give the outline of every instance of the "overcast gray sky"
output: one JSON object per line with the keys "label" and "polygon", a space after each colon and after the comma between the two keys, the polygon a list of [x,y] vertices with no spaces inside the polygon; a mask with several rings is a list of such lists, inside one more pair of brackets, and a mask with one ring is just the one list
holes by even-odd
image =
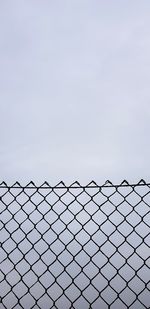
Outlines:
{"label": "overcast gray sky", "polygon": [[32,179],[38,183],[45,180],[53,184],[62,179],[67,183],[78,180],[85,184],[92,179],[96,180],[100,185],[108,178],[114,182],[119,182],[125,178],[131,181],[136,181],[142,178],[149,181],[150,153],[150,10],[150,0],[113,0],[52,0],[16,0],[12,1],[0,0],[0,113],[1,117],[0,126],[0,179],[11,183],[15,180],[28,181]]}

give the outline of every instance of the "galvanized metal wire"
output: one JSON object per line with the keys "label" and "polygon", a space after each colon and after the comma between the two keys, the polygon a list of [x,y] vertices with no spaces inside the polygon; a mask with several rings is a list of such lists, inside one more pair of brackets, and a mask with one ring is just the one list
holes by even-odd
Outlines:
{"label": "galvanized metal wire", "polygon": [[67,309],[71,308],[78,309],[91,308],[95,309],[112,308],[149,308],[150,300],[150,184],[142,180],[138,183],[130,184],[125,180],[120,184],[116,185],[107,180],[105,184],[99,185],[93,181],[84,186],[76,181],[68,186],[61,182],[52,187],[47,181],[38,187],[33,181],[24,186],[17,182],[11,185],[4,182],[0,184],[0,292],[1,301],[0,308],[10,309],[15,308],[36,308],[47,309],[54,308],[59,309],[63,308]]}

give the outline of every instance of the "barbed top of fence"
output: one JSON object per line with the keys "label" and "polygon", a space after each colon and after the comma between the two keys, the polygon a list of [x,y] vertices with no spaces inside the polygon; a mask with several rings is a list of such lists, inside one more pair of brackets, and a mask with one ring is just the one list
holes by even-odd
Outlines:
{"label": "barbed top of fence", "polygon": [[68,188],[73,189],[84,188],[82,189],[90,188],[94,188],[113,187],[117,188],[120,187],[127,187],[129,186],[135,188],[133,187],[142,186],[146,186],[150,187],[150,182],[147,182],[143,179],[142,178],[139,182],[133,183],[130,182],[126,180],[124,180],[120,183],[116,184],[111,182],[110,180],[105,181],[103,184],[98,184],[93,180],[87,184],[84,185],[76,181],[68,185],[61,181],[53,186],[46,181],[41,184],[42,185],[37,185],[35,182],[31,181],[25,185],[22,185],[20,182],[16,181],[15,183],[11,184],[7,183],[4,181],[3,180],[0,184],[0,188],[9,188],[7,189],[15,188],[19,188],[25,189],[23,188],[34,189],[65,189],[63,188],[70,189]]}

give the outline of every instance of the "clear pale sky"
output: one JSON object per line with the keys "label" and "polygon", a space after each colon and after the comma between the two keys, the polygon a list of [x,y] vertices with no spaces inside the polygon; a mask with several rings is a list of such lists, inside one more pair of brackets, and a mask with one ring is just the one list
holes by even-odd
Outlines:
{"label": "clear pale sky", "polygon": [[107,1],[97,0],[16,0],[12,1],[2,0],[0,4],[0,164],[0,179],[11,183],[16,180],[26,182],[32,179],[38,184],[46,180],[53,185],[60,180],[70,183],[77,180],[85,184],[93,179],[100,184],[109,179],[114,182],[120,182],[125,178],[134,183],[142,178],[149,181],[150,153],[150,10],[150,0],[122,0]]}

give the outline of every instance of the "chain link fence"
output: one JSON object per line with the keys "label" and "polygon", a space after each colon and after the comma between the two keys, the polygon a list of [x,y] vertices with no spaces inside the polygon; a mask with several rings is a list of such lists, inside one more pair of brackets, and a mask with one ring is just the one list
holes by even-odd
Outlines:
{"label": "chain link fence", "polygon": [[82,187],[77,181],[68,187],[62,182],[53,187],[46,182],[38,187],[32,182],[25,186],[21,186],[17,181],[14,185],[9,186],[4,182],[0,184],[0,292],[1,301],[0,308],[14,309],[25,308],[36,308],[47,309],[54,308],[61,309],[65,308],[84,309],[101,309],[110,308],[118,309],[129,308],[136,309],[149,308],[150,298],[150,185],[143,180],[136,184],[130,184],[124,180],[120,185],[114,185],[108,181],[101,187],[94,182]]}

